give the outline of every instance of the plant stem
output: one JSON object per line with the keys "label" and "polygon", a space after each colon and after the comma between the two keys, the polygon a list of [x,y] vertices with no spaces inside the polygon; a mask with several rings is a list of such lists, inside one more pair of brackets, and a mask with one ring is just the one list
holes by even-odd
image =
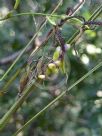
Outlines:
{"label": "plant stem", "polygon": [[102,12],[102,3],[98,9],[96,9],[96,10],[91,16],[89,20],[87,21],[95,20]]}
{"label": "plant stem", "polygon": [[52,101],[46,106],[41,110],[39,111],[41,112],[39,112],[35,115],[26,123],[12,136],[17,136],[17,134],[21,132],[23,130],[30,124],[39,116],[44,112],[52,105],[57,101],[68,92],[77,85],[81,82],[86,78],[89,76],[98,69],[102,66],[102,61],[91,70],[78,80],[73,84],[66,90],[64,91]]}
{"label": "plant stem", "polygon": [[[4,74],[0,79],[1,82],[4,78],[5,78],[15,65],[24,53],[26,50],[31,44],[36,37],[45,25],[47,21],[47,18],[43,23],[38,30],[31,39],[25,47],[21,52],[18,57],[17,57],[13,63]],[[62,0],[60,0],[58,4],[52,12],[51,15],[58,9],[62,2]]]}
{"label": "plant stem", "polygon": [[[95,20],[102,12],[102,5],[99,5],[101,6],[97,9],[96,10],[91,16],[88,20],[88,21],[93,20]],[[75,32],[72,36],[67,42],[67,43],[72,44],[74,42],[75,42],[76,35],[77,36],[80,32],[80,30],[79,30]],[[84,32],[84,31],[83,30],[83,32]]]}
{"label": "plant stem", "polygon": [[[28,88],[24,90],[24,94],[21,96],[19,100],[15,102],[8,112],[4,115],[0,121],[0,131],[5,127],[13,113],[17,112],[16,111],[21,105],[25,100],[29,93],[30,93],[34,83],[32,80],[32,84],[31,84],[27,87]],[[0,80],[1,81],[5,78],[10,71],[14,66],[20,58],[31,43],[40,31],[44,26],[46,24],[47,20],[45,20],[41,26],[38,31],[32,38],[26,46],[22,51],[20,54],[10,67],[3,76]],[[58,9],[62,2],[62,0],[60,0],[56,7],[55,8],[52,12],[51,14],[52,14]]]}
{"label": "plant stem", "polygon": [[[21,98],[17,101],[15,103],[11,108],[3,117],[0,121],[0,130],[1,130],[5,127],[13,113],[19,108],[26,98],[31,91],[32,83],[31,85],[27,87],[27,88],[24,92],[24,93]],[[28,122],[27,125],[25,123],[24,128],[36,118],[47,109],[54,103],[58,100],[68,91],[72,89],[72,88],[83,80],[95,71],[100,67],[102,66],[102,62],[100,62],[100,63],[85,75],[77,81],[71,86],[70,86],[68,90],[65,91],[56,98],[51,102],[43,109],[32,118],[31,121]],[[45,21],[41,27],[39,29],[38,33],[36,33],[27,45],[22,51],[21,53],[11,66],[3,76],[0,80],[0,81],[4,79],[4,78],[10,71],[20,58],[22,56],[26,49],[34,39],[45,24],[47,20],[45,20]],[[99,10],[98,9],[97,16],[99,15],[102,10],[101,11]],[[15,135],[21,131],[23,130],[23,126],[22,129],[18,130],[16,134]],[[72,39],[71,41],[70,39],[70,43],[74,40],[75,36],[75,34]],[[53,14],[55,10],[51,13]],[[94,18],[94,17],[95,16],[91,17]],[[57,7],[58,9],[58,6]]]}
{"label": "plant stem", "polygon": [[21,68],[19,68],[19,70],[18,68],[16,72],[15,70],[15,73],[13,75],[4,86],[3,89],[3,93],[6,93],[7,90],[11,84],[16,78],[19,74],[21,70]]}
{"label": "plant stem", "polygon": [[9,120],[11,115],[14,113],[15,113],[15,111],[19,108],[26,98],[30,92],[32,87],[32,85],[33,84],[35,83],[33,81],[32,83],[32,84],[30,84],[24,92],[21,97],[17,100],[16,101],[10,109],[4,116],[0,121],[0,130],[2,130],[5,126]]}
{"label": "plant stem", "polygon": [[21,1],[22,0],[16,0],[14,7],[15,11],[17,9]]}
{"label": "plant stem", "polygon": [[27,15],[28,16],[33,16],[31,15],[36,16],[48,16],[60,18],[63,18],[67,17],[67,16],[63,14],[64,15],[51,14],[53,15],[49,14],[40,13],[28,12],[22,12],[24,13],[20,13],[13,15],[15,14],[11,14],[8,16],[7,14],[4,18],[0,19],[0,21],[1,21],[9,19],[20,16],[23,16]]}
{"label": "plant stem", "polygon": [[[101,67],[102,65],[102,61],[98,64],[91,70],[81,78],[78,80],[67,89],[69,90],[66,90],[63,92],[57,97],[46,106],[39,112],[35,115],[25,124],[23,124],[25,125],[21,127],[13,136],[15,136],[20,132],[23,130],[31,123],[40,115],[44,112],[53,104],[57,101],[63,96],[67,93],[65,92],[68,92],[74,87],[86,78],[90,75],[95,71]],[[98,17],[102,11],[102,4],[92,15],[89,19],[89,20],[92,19],[93,20],[97,18],[95,17]],[[67,42],[72,44],[74,40],[79,33],[81,31],[77,31],[72,37],[69,41],[70,42]]]}

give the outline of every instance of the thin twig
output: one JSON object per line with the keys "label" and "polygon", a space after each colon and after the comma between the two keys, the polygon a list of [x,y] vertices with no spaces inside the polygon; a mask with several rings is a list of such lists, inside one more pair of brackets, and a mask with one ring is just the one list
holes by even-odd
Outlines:
{"label": "thin twig", "polygon": [[85,0],[79,0],[79,3],[74,7],[73,12],[71,15],[73,14],[74,15],[77,11],[78,13],[78,9],[79,11],[81,7],[82,9],[83,4],[84,6]]}

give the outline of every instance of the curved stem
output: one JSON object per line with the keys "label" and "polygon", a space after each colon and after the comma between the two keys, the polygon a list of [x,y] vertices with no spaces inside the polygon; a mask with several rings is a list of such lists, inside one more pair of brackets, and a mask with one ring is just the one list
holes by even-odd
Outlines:
{"label": "curved stem", "polygon": [[[102,12],[102,3],[95,11],[88,20],[89,22],[91,20],[95,20]],[[74,43],[72,42],[75,42],[76,37],[80,32],[80,30],[79,30],[75,32],[72,36],[67,42],[67,43],[72,44]],[[83,32],[84,32],[84,31],[83,30]]]}

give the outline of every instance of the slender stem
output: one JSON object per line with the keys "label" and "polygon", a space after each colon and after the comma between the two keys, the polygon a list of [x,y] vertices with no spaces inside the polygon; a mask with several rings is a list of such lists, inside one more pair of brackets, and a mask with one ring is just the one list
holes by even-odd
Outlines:
{"label": "slender stem", "polygon": [[16,0],[14,7],[15,11],[17,9],[21,1],[22,0]]}
{"label": "slender stem", "polygon": [[[34,33],[34,35],[25,47],[21,52],[18,57],[17,57],[13,63],[4,74],[0,79],[1,82],[4,78],[5,78],[15,65],[24,53],[26,50],[31,44],[36,37],[45,25],[47,21],[47,18],[40,27],[36,33],[35,35]],[[51,15],[58,9],[62,2],[62,0],[60,0],[60,1],[53,11],[52,11]]]}
{"label": "slender stem", "polygon": [[14,14],[10,14],[8,17],[8,15],[5,17],[1,19],[0,20],[1,21],[9,19],[20,16],[25,16],[25,15],[29,16],[33,16],[31,15],[36,16],[48,16],[60,18],[65,18],[67,16],[63,14],[64,15],[51,14],[38,13],[30,12],[24,12],[22,13]]}
{"label": "slender stem", "polygon": [[[25,124],[23,124],[25,125],[21,127],[13,136],[15,136],[20,132],[23,130],[31,123],[40,115],[44,112],[52,105],[57,101],[63,96],[67,93],[65,92],[68,92],[74,87],[81,82],[95,71],[102,66],[102,61],[91,70],[81,78],[78,80],[72,85],[67,89],[69,90],[66,90],[63,92],[57,97],[46,106],[39,112],[35,115]],[[89,19],[90,21],[90,18],[94,20],[96,17],[93,16],[94,14],[96,16],[96,13],[98,18],[98,14],[99,16],[102,11],[102,4],[99,9],[98,7],[98,11],[97,9]],[[77,31],[69,41],[68,43],[73,43],[74,40],[79,33],[79,31]]]}
{"label": "slender stem", "polygon": [[[28,95],[32,90],[32,86],[34,91],[35,85],[34,87],[34,83],[37,82],[32,80],[30,84],[31,85],[27,85],[29,86],[23,91],[25,93],[19,98],[21,99],[18,99],[10,109],[3,117],[0,121],[0,130],[2,130],[5,126],[9,120],[11,116],[15,111],[16,113],[16,111],[21,105],[24,101]],[[36,51],[35,49],[33,53],[35,54],[38,50],[39,49],[40,49],[39,47]],[[47,41],[43,43],[43,45],[46,44]],[[50,36],[50,34],[48,38],[49,40]]]}
{"label": "slender stem", "polygon": [[8,80],[6,84],[4,86],[0,91],[0,94],[3,95],[8,92],[8,89],[11,84],[16,78],[20,72],[21,71],[20,67],[15,73],[10,79],[11,80]]}
{"label": "slender stem", "polygon": [[31,44],[35,38],[42,28],[42,26],[38,31],[31,39],[26,46],[21,52],[18,57],[17,57],[13,63],[4,74],[0,79],[1,82],[4,78],[5,78],[15,65],[21,57],[26,50]]}
{"label": "slender stem", "polygon": [[85,0],[79,0],[80,4],[79,2],[74,8],[74,12],[73,10],[74,14],[81,8],[82,8],[83,4],[84,6]]}
{"label": "slender stem", "polygon": [[[63,96],[67,93],[65,92],[68,92],[74,87],[81,82],[95,71],[102,66],[102,61],[91,70],[81,78],[78,80],[72,85],[67,89],[69,90],[66,90],[63,92],[57,97],[46,106],[39,112],[35,115],[25,124],[23,124],[25,125],[21,127],[13,136],[15,136],[20,132],[23,130],[31,123],[40,115],[44,112],[53,104],[57,101]],[[102,11],[101,9],[100,11],[101,8],[102,9],[102,4],[98,9],[98,10],[96,10],[89,19],[90,21],[90,18],[93,19],[97,18],[93,16],[94,14],[96,17],[96,13],[98,18],[98,14],[99,16]],[[68,43],[73,43],[74,40],[79,33],[79,31],[77,31],[69,41]]]}
{"label": "slender stem", "polygon": [[4,86],[3,89],[3,93],[6,93],[8,88],[9,88],[9,87],[19,74],[21,70],[21,68],[19,68],[19,70],[18,68],[16,72],[15,70],[15,73],[13,75]]}
{"label": "slender stem", "polygon": [[99,8],[93,13],[88,21],[95,20],[102,12],[102,3]]}
{"label": "slender stem", "polygon": [[75,40],[75,39],[80,32],[81,31],[76,31],[67,42],[68,44],[72,44]]}
{"label": "slender stem", "polygon": [[[15,103],[11,108],[3,117],[0,121],[0,130],[2,130],[5,126],[14,112],[20,107],[23,102],[30,92],[31,86],[28,86],[21,98],[17,101]],[[72,89],[72,88],[83,80],[91,74],[100,67],[102,66],[102,62],[100,63],[94,68],[90,71],[84,76],[76,82],[74,83],[76,84],[74,84],[70,87],[68,91]],[[61,94],[50,103],[43,109],[38,113],[35,115],[37,117],[32,117],[35,119],[36,118],[43,112],[48,108],[55,102],[61,98],[67,91],[66,91]],[[26,46],[23,50],[23,52],[16,60],[16,62],[13,62],[15,63],[11,65],[11,69],[9,67],[8,73],[7,71],[5,75],[2,79],[1,77],[2,80],[10,71],[19,59],[22,55],[26,49],[25,48],[27,48],[29,46],[29,44],[27,44],[27,47]],[[41,27],[40,28],[41,30],[42,28],[45,24],[47,20],[45,20],[45,21]],[[37,36],[35,36],[31,39],[30,43],[32,42],[35,37]],[[75,38],[74,36],[72,40]],[[52,14],[54,12],[53,10]],[[39,33],[35,34],[37,35]],[[33,119],[30,120],[33,121]],[[97,15],[99,14],[98,12]],[[20,132],[19,129],[18,131]]]}
{"label": "slender stem", "polygon": [[[39,16],[37,15],[44,16],[50,16],[54,17],[63,18],[64,16],[67,17],[64,15],[55,15],[51,14],[37,13],[31,12],[19,13],[15,15],[11,14],[12,13],[14,12],[9,12],[4,18],[0,19],[0,21],[6,20],[14,17],[25,15],[30,15]],[[76,6],[75,7],[73,13],[70,15],[74,14],[73,15],[82,7],[85,2],[85,0],[83,0]],[[14,9],[15,11],[18,7],[21,1],[22,0],[16,0],[14,7]],[[62,0],[60,2],[61,5],[62,1]]]}
{"label": "slender stem", "polygon": [[[99,5],[101,6],[97,9],[95,11],[88,20],[88,21],[93,20],[95,20],[102,12],[102,5]],[[75,42],[76,37],[80,32],[80,30],[79,30],[75,32],[72,36],[67,42],[67,43],[72,44],[74,42]],[[83,30],[83,32],[84,32],[84,31]]]}
{"label": "slender stem", "polygon": [[[32,81],[32,83],[27,87],[28,88],[24,90],[24,94],[21,96],[19,100],[15,102],[8,112],[4,115],[0,121],[0,131],[5,127],[13,113],[16,112],[16,111],[21,105],[25,100],[29,93],[30,93],[34,83],[34,81]],[[10,71],[17,62],[22,55],[30,44],[34,39],[42,28],[43,28],[47,21],[46,19],[41,26],[36,34],[34,35],[30,41],[22,51],[21,53],[14,62],[11,66],[3,76],[0,80],[0,81],[3,80],[3,79]],[[52,11],[51,15],[52,14],[58,9],[62,2],[62,0],[60,0],[60,1],[53,11]]]}
{"label": "slender stem", "polygon": [[41,110],[39,111],[41,112],[39,112],[35,115],[26,123],[17,131],[16,132],[13,136],[17,136],[17,134],[21,132],[23,130],[29,125],[39,116],[44,112],[52,105],[57,101],[68,92],[77,85],[89,76],[98,69],[102,66],[102,61],[91,70],[78,80],[73,84],[66,90],[64,91],[52,101],[46,106]]}
{"label": "slender stem", "polygon": [[[77,16],[73,15],[74,16],[70,15],[72,16],[68,16],[64,14],[56,15],[58,14],[49,14],[41,13],[27,12],[22,12],[24,13],[19,13],[14,15],[12,14],[6,18],[7,17],[5,17],[1,19],[0,20],[0,21],[8,19],[15,17],[28,15],[29,16],[33,16],[31,15],[36,16],[43,16],[48,17],[46,16],[54,17],[62,19],[66,19],[66,20],[74,18],[76,19],[76,18],[80,20],[80,22],[83,18],[83,20],[85,19],[81,16]],[[12,13],[12,12],[11,11],[11,13]]]}
{"label": "slender stem", "polygon": [[30,84],[24,92],[21,97],[17,100],[16,101],[10,109],[4,116],[0,121],[0,130],[2,130],[5,126],[9,120],[11,115],[19,108],[26,98],[30,92],[32,87],[32,85],[33,84],[35,83],[32,81],[32,84]]}
{"label": "slender stem", "polygon": [[12,15],[12,17],[15,17],[25,15],[23,16],[28,15],[41,16],[45,16],[58,17],[59,18],[66,17],[66,15],[62,15],[52,14],[53,15],[49,14],[39,13],[30,12],[26,12],[24,13],[19,13],[15,15]]}

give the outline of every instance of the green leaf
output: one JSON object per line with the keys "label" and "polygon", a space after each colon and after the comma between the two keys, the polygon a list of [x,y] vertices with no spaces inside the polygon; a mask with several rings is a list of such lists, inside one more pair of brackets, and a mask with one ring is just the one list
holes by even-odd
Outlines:
{"label": "green leaf", "polygon": [[70,23],[74,25],[82,25],[83,22],[80,20],[76,18],[72,18],[74,19],[70,19]]}

